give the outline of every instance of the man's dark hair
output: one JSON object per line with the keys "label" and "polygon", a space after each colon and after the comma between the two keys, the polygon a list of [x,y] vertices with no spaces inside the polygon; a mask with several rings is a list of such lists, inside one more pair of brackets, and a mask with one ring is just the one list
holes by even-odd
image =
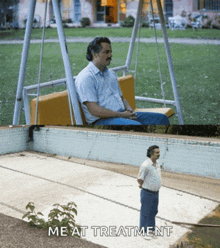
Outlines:
{"label": "man's dark hair", "polygon": [[154,152],[154,150],[160,148],[156,145],[152,145],[154,146],[149,147],[147,151],[147,157],[149,157],[149,159]]}
{"label": "man's dark hair", "polygon": [[111,41],[106,37],[97,37],[92,41],[90,42],[87,48],[87,51],[86,58],[88,61],[92,61],[93,59],[93,54],[95,53],[99,53],[102,49],[101,43],[106,43],[111,44]]}

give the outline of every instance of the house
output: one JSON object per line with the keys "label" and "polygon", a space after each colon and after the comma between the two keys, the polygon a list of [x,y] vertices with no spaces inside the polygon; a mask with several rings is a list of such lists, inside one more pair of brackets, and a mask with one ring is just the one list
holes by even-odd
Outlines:
{"label": "house", "polygon": [[203,17],[202,20],[202,24],[205,25],[208,21],[212,21],[212,25],[218,25],[220,29],[220,0],[173,0],[173,16],[182,15],[180,16],[187,17],[188,19],[188,23],[191,16],[192,20],[194,18],[199,16],[199,15]]}
{"label": "house", "polygon": [[18,10],[19,4],[19,0],[9,0],[5,1],[0,1],[0,29],[11,28],[18,28],[18,21],[19,17],[18,15],[19,11]]}
{"label": "house", "polygon": [[[81,18],[88,17],[91,22],[91,26],[96,27],[103,26],[101,27],[110,26],[120,26],[120,24],[127,16],[131,15],[135,18],[138,5],[138,0],[58,0],[63,19],[67,21],[67,26],[79,26]],[[208,19],[213,21],[213,22],[220,19],[220,0],[162,0],[162,6],[166,20],[170,17],[179,15],[193,18],[201,14]],[[0,11],[1,15],[0,20],[0,26],[4,26],[9,22],[12,27],[16,26],[21,28],[25,27],[25,23],[27,18],[30,0],[8,0],[6,8],[0,5]],[[44,5],[44,0],[37,0],[34,25],[38,27],[43,25]],[[49,0],[49,7],[47,10],[47,21],[46,19],[47,26],[53,26],[54,22],[53,18],[54,16],[52,4],[52,0]],[[149,0],[145,0],[143,8],[143,20],[148,22],[150,14],[150,7]],[[156,15],[157,15],[156,0],[153,0],[153,7]]]}

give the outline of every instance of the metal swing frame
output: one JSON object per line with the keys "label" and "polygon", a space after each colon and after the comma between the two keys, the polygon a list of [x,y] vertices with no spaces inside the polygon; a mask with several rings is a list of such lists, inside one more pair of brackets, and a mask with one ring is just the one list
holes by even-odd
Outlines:
{"label": "metal swing frame", "polygon": [[[31,92],[38,89],[38,87],[42,88],[62,85],[66,85],[69,97],[69,103],[70,111],[71,113],[73,108],[76,124],[77,125],[83,125],[79,104],[77,98],[76,91],[74,85],[75,77],[73,76],[70,62],[67,47],[66,40],[63,28],[61,14],[59,9],[59,5],[57,0],[52,0],[53,7],[56,20],[58,36],[63,60],[66,78],[51,81],[34,85],[26,86],[24,88],[25,74],[26,68],[29,49],[32,26],[33,22],[36,3],[36,0],[30,0],[29,13],[26,27],[20,67],[19,76],[17,87],[16,97],[14,110],[13,121],[12,125],[19,125],[20,114],[22,107],[22,100],[23,98],[24,109],[25,115],[26,125],[30,125],[30,116],[28,98],[30,96],[36,96],[36,94],[32,94]],[[177,89],[175,76],[173,66],[166,30],[165,22],[162,8],[160,0],[156,0],[158,10],[162,29],[167,60],[174,97],[174,100],[165,100],[165,103],[172,105],[176,107],[179,124],[183,126],[183,121],[181,107]],[[126,60],[125,65],[112,68],[116,73],[122,71],[124,75],[129,72],[129,68],[131,63],[131,60],[137,34],[138,26],[140,25],[141,17],[141,13],[143,5],[143,0],[139,0],[137,13]],[[135,100],[140,101],[146,101],[151,102],[160,103],[164,104],[164,99],[159,99],[135,96]]]}
{"label": "metal swing frame", "polygon": [[[174,72],[172,59],[166,30],[166,24],[163,13],[161,2],[160,0],[156,0],[159,15],[163,36],[165,49],[169,72],[173,90],[174,100],[168,100],[152,98],[145,97],[135,96],[135,100],[138,101],[144,101],[157,103],[164,104],[172,105],[176,107],[177,116],[178,116],[179,125],[183,125],[184,124],[182,114],[181,106],[178,93],[176,84],[176,80]],[[132,57],[132,53],[134,49],[135,42],[137,34],[138,27],[141,21],[141,15],[143,7],[143,1],[145,0],[139,0],[137,13],[133,30],[131,40],[127,57],[126,61],[126,65],[129,71],[129,67],[131,62]]]}

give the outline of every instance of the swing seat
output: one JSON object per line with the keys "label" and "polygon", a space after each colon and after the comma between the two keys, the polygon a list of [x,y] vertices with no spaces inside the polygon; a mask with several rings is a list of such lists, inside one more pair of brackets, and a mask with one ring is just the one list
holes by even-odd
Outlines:
{"label": "swing seat", "polygon": [[167,115],[168,118],[175,114],[172,108],[136,108],[135,97],[134,81],[134,77],[131,75],[126,75],[128,76],[119,77],[118,79],[121,90],[123,96],[128,102],[131,108],[135,110],[135,112],[150,112],[159,113]]}
{"label": "swing seat", "polygon": [[[38,107],[38,113],[37,124],[40,125],[71,125],[71,121],[69,107],[67,90],[60,92],[55,92],[51,94],[39,96]],[[36,98],[35,98],[31,100],[30,109],[30,121],[32,125],[35,123]],[[85,118],[82,110],[80,105],[80,109],[83,122],[83,125],[86,125]],[[73,117],[73,121],[75,125],[75,122],[74,113],[72,111]]]}
{"label": "swing seat", "polygon": [[[67,90],[60,92],[55,92],[51,94],[39,96],[38,107],[38,116],[37,125],[71,125],[71,121],[69,109],[68,97]],[[131,75],[126,75],[128,76],[119,77],[118,80],[123,96],[128,102],[132,109],[138,112],[153,112],[165,114],[170,118],[175,112],[170,108],[146,108],[142,109],[136,108],[135,100],[134,81],[134,77]],[[30,109],[30,121],[32,125],[35,123],[35,118],[36,98],[31,100]],[[80,104],[79,103],[82,118],[83,122],[83,125],[87,125],[85,121],[85,118]],[[75,123],[74,112],[73,117],[74,125]]]}

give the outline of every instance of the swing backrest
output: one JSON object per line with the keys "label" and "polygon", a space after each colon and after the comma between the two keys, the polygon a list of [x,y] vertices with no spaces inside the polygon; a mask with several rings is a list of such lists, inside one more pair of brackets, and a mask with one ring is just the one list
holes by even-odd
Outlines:
{"label": "swing backrest", "polygon": [[147,108],[139,109],[141,108],[136,108],[135,93],[135,85],[134,78],[132,75],[129,75],[125,76],[118,78],[119,83],[122,93],[123,97],[127,100],[132,109],[133,109],[137,112],[150,112],[159,113],[167,115],[167,117],[170,117],[174,115],[174,112],[172,108],[162,107],[164,108]]}
{"label": "swing backrest", "polygon": [[[67,90],[60,92],[55,92],[51,94],[45,95],[43,95],[39,97],[38,108],[38,113],[37,124],[40,125],[71,125],[71,121],[69,107]],[[35,118],[36,98],[35,99],[31,100],[30,109],[30,121],[32,125],[34,124],[35,120]],[[85,118],[82,110],[80,106],[81,115],[83,120],[83,125],[86,125]],[[75,122],[74,113],[72,113],[73,115],[73,121],[75,125]]]}
{"label": "swing backrest", "polygon": [[131,108],[134,109],[136,108],[135,99],[135,92],[134,77],[131,75],[126,75],[128,76],[119,77],[118,80],[121,90],[123,96],[128,102]]}

